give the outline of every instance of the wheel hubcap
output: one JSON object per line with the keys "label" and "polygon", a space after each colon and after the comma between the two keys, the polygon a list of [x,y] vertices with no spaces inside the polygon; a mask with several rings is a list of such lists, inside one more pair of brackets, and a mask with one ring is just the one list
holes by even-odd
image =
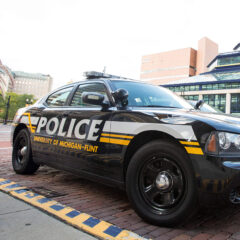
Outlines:
{"label": "wheel hubcap", "polygon": [[19,164],[23,164],[24,160],[26,159],[28,147],[27,149],[27,142],[25,137],[21,137],[23,138],[20,138],[16,149],[16,158],[18,159],[16,159]]}
{"label": "wheel hubcap", "polygon": [[180,167],[174,160],[164,157],[159,156],[155,156],[148,159],[143,166],[139,176],[139,183],[140,191],[143,197],[143,198],[150,208],[163,214],[169,211],[174,208],[181,199],[184,193],[185,185],[185,181],[184,176]]}
{"label": "wheel hubcap", "polygon": [[20,154],[24,157],[26,154],[27,150],[27,146],[25,146],[20,150]]}
{"label": "wheel hubcap", "polygon": [[156,187],[160,190],[165,190],[171,187],[172,183],[172,178],[168,173],[164,171],[165,172],[161,172],[157,175],[156,180]]}

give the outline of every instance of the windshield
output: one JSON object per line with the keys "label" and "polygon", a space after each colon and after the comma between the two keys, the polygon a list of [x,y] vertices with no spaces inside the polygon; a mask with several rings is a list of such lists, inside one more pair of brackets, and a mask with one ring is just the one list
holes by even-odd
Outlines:
{"label": "windshield", "polygon": [[129,94],[128,99],[128,106],[135,107],[160,107],[179,108],[183,108],[192,109],[193,107],[187,102],[182,98],[174,94],[174,93],[167,89],[162,87],[151,85],[143,83],[126,81],[121,81],[113,80],[115,81],[111,81],[114,86],[116,90],[121,88],[127,90]]}

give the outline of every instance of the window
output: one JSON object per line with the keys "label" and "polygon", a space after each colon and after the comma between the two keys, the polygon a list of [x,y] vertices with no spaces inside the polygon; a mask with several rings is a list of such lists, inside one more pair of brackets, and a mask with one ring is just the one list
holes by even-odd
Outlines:
{"label": "window", "polygon": [[187,95],[183,96],[185,98],[183,99],[190,100],[198,101],[199,96],[197,95]]}
{"label": "window", "polygon": [[232,83],[232,88],[239,88],[239,83]]}
{"label": "window", "polygon": [[180,87],[175,87],[175,91],[178,92],[180,91]]}
{"label": "window", "polygon": [[195,85],[191,85],[190,87],[190,91],[195,91],[196,90],[196,86]]}
{"label": "window", "polygon": [[180,91],[183,92],[184,90],[184,86],[180,86]]}
{"label": "window", "polygon": [[218,61],[218,66],[225,65],[235,64],[240,63],[240,56],[230,56],[232,57],[227,57],[219,58]]}
{"label": "window", "polygon": [[238,93],[236,94],[231,94],[231,113],[240,113],[240,94]]}
{"label": "window", "polygon": [[222,84],[218,84],[218,88],[221,89],[225,89],[226,87],[225,83],[220,83]]}
{"label": "window", "polygon": [[78,106],[83,107],[87,106],[94,107],[95,105],[84,103],[82,100],[82,93],[85,92],[94,92],[102,94],[105,96],[105,100],[108,100],[106,88],[105,88],[104,84],[100,83],[90,83],[88,84],[84,84],[79,86],[73,97],[72,101],[70,105],[73,106]]}
{"label": "window", "polygon": [[128,106],[137,107],[163,107],[180,108],[184,108],[191,109],[192,108],[190,104],[189,104],[183,99],[179,97],[178,96],[167,89],[162,87],[150,85],[142,83],[135,82],[123,81],[113,80],[115,81],[111,81],[116,90],[122,88],[128,91],[129,94],[128,99]]}
{"label": "window", "polygon": [[69,87],[64,89],[63,89],[56,92],[49,96],[46,102],[49,106],[64,106],[70,92],[71,92],[72,88],[73,87]]}
{"label": "window", "polygon": [[224,94],[213,94],[209,95],[203,95],[203,99],[205,103],[209,104],[209,105],[218,109],[223,112],[225,112],[226,102],[226,95]]}

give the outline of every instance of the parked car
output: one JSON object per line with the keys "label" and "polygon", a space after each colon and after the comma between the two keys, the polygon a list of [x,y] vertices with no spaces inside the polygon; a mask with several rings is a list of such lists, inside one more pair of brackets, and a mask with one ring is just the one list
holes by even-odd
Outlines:
{"label": "parked car", "polygon": [[167,89],[111,75],[95,72],[87,72],[85,81],[77,82],[64,86],[52,92],[33,105],[19,110],[15,116],[12,134],[13,149],[12,161],[13,168],[17,174],[32,174],[43,164],[77,174],[88,179],[125,189],[132,205],[135,210],[142,218],[151,223],[159,225],[172,226],[185,220],[195,212],[200,203],[206,203],[229,200],[233,202],[239,202],[240,168],[240,119],[223,114],[207,113],[195,110],[190,104]]}

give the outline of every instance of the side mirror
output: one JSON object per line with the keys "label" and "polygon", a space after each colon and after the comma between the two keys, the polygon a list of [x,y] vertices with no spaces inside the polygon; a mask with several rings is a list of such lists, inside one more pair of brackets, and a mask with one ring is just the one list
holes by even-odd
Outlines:
{"label": "side mirror", "polygon": [[83,92],[82,95],[82,101],[85,103],[95,105],[100,105],[104,107],[109,105],[108,103],[104,102],[104,98],[105,98],[103,94],[101,94],[94,92]]}
{"label": "side mirror", "polygon": [[200,107],[204,104],[204,101],[202,100],[198,100],[200,101],[197,101],[196,105],[193,107],[197,110],[201,108]]}
{"label": "side mirror", "polygon": [[114,98],[117,103],[120,102],[124,108],[128,103],[128,91],[124,89],[119,89],[117,90],[114,92],[113,91],[113,96]]}

